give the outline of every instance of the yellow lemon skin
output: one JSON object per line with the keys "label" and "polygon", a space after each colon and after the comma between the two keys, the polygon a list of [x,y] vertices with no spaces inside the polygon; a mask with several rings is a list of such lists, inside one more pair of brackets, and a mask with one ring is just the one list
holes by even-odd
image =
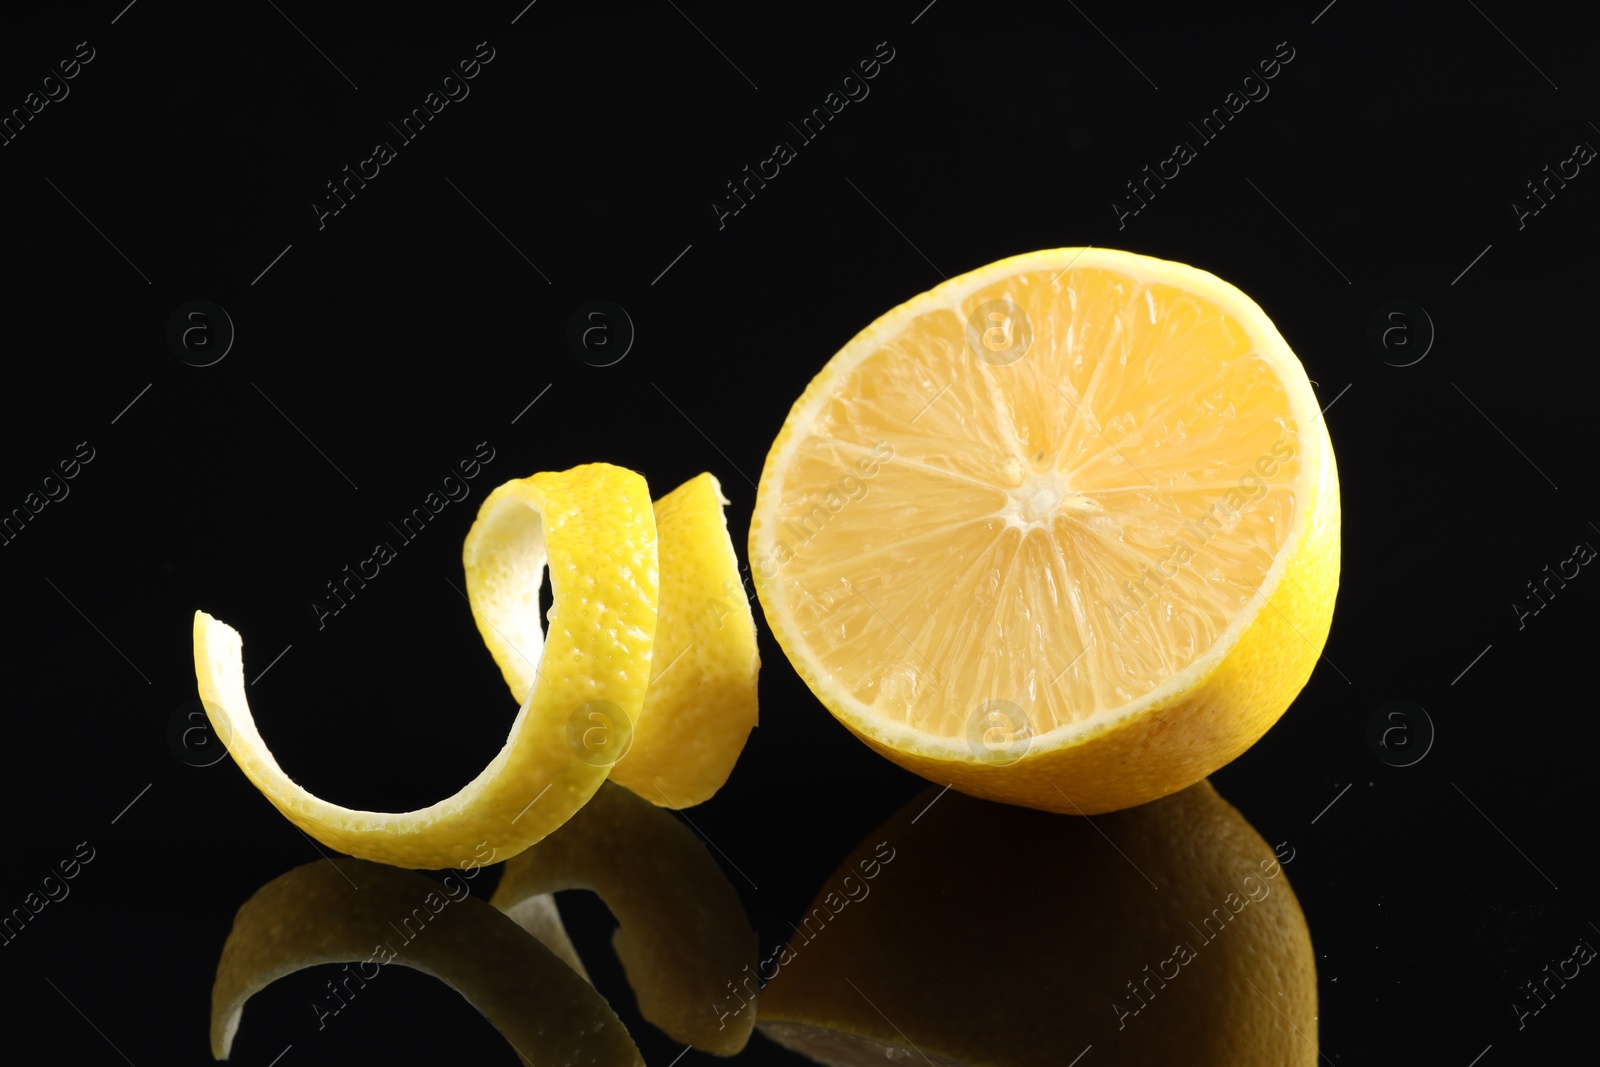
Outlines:
{"label": "yellow lemon skin", "polygon": [[[624,718],[638,718],[648,684],[658,596],[655,517],[643,477],[619,467],[593,463],[562,472],[542,473],[496,489],[485,502],[466,549],[467,580],[497,612],[478,619],[507,672],[526,670],[527,688],[506,744],[480,774],[449,798],[416,811],[395,813],[346,808],[313,795],[283,771],[257,730],[245,693],[241,637],[234,629],[200,611],[193,621],[194,658],[200,698],[214,728],[245,775],[282,814],[314,840],[351,856],[402,867],[440,869],[491,856],[507,860],[560,826],[595,793],[611,769],[574,746],[575,726],[592,707],[612,708]],[[547,640],[538,619],[538,580],[547,558],[553,595]],[[532,568],[532,614],[510,610],[531,594],[522,577]]]}
{"label": "yellow lemon skin", "polygon": [[753,612],[745,595],[734,546],[728,534],[719,483],[713,475],[704,472],[659,499],[655,505],[660,564],[660,600],[651,678],[640,720],[634,724],[632,745],[613,768],[609,779],[662,807],[683,808],[705,802],[726,783],[757,721],[759,658]]}

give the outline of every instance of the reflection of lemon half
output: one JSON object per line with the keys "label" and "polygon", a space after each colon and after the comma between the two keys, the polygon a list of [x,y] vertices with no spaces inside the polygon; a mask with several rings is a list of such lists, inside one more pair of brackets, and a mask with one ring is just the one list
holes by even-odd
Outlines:
{"label": "reflection of lemon half", "polygon": [[320,1018],[359,1003],[369,985],[382,982],[382,968],[395,963],[435,976],[461,994],[488,1019],[528,1063],[643,1066],[643,1059],[618,1018],[601,996],[559,958],[498,911],[467,895],[476,870],[438,882],[416,873],[348,859],[317,861],[286,873],[261,888],[241,907],[222,951],[213,990],[211,1043],[214,1058],[227,1059],[248,997],[289,973],[320,964],[348,964],[329,979],[329,992],[317,1008]]}
{"label": "reflection of lemon half", "polygon": [[726,985],[756,964],[756,941],[738,895],[704,845],[678,819],[620,788],[607,783],[567,824],[508,863],[491,903],[523,922],[530,918],[525,910],[534,905],[532,922],[544,922],[538,903],[557,890],[583,888],[597,892],[620,922],[612,942],[644,1017],[677,1040],[719,1055],[733,1055],[746,1045],[754,1020],[751,1013],[722,1019],[712,1005],[726,997]]}
{"label": "reflection of lemon half", "polygon": [[[639,474],[602,463],[542,474],[502,485],[486,500],[475,528],[479,557],[468,545],[468,581],[489,595],[510,597],[522,610],[497,612],[491,647],[504,667],[508,657],[525,666],[530,683],[506,744],[482,772],[453,796],[416,812],[386,813],[348,809],[319,799],[285,775],[261,738],[245,697],[240,635],[230,627],[198,611],[194,623],[195,663],[201,699],[219,736],[230,737],[229,752],[246,775],[288,819],[316,840],[351,855],[405,867],[440,868],[463,864],[486,843],[504,860],[558,827],[594,793],[609,772],[609,763],[578,757],[569,742],[572,718],[590,707],[611,707],[628,719],[638,718],[648,683],[658,595],[655,522],[646,484]],[[547,561],[553,596],[548,640],[540,627],[537,593]]]}
{"label": "reflection of lemon half", "polygon": [[950,280],[879,317],[832,358],[793,406],[765,462],[750,532],[750,563],[767,621],[795,668],[836,717],[879,753],[932,780],[980,796],[1063,812],[1099,812],[1131,806],[1184,788],[1241,754],[1275,722],[1309,678],[1328,633],[1339,572],[1340,503],[1332,447],[1303,367],[1260,307],[1232,285],[1190,266],[1108,249],[1060,249],[1013,257]]}
{"label": "reflection of lemon half", "polygon": [[995,804],[928,789],[870,836],[829,880],[780,957],[764,962],[759,1028],[766,1036],[831,1067],[921,1061],[1002,1067],[1060,1067],[1093,1045],[1089,1064],[1186,1064],[1201,1067],[1310,1067],[1317,1062],[1317,998],[1313,950],[1303,913],[1273,852],[1248,823],[1205,782],[1151,804],[1089,821]]}

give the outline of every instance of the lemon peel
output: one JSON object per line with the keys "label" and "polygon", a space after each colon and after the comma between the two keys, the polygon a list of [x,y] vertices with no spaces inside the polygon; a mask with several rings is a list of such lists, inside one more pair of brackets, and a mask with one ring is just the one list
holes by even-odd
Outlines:
{"label": "lemon peel", "polygon": [[[289,820],[318,842],[356,857],[417,869],[457,866],[487,844],[501,860],[513,856],[561,825],[590,798],[609,772],[610,764],[587,758],[570,743],[573,718],[596,706],[615,707],[624,718],[639,716],[649,679],[658,592],[657,537],[647,485],[639,474],[608,464],[587,464],[562,472],[542,473],[501,486],[485,500],[475,531],[500,550],[478,557],[469,538],[466,565],[469,585],[504,567],[511,580],[490,584],[497,593],[515,596],[524,610],[501,615],[511,635],[496,630],[495,653],[527,673],[520,708],[505,745],[480,774],[449,798],[409,813],[387,813],[347,808],[317,798],[286,775],[260,736],[245,694],[241,639],[236,630],[198,610],[193,629],[196,672],[201,701],[215,730],[245,775]],[[541,568],[548,564],[552,593],[548,638],[539,628],[538,596]]]}
{"label": "lemon peel", "polygon": [[639,721],[633,724],[631,746],[612,768],[610,779],[660,807],[683,808],[705,802],[725,784],[757,720],[759,658],[753,612],[745,593],[723,509],[727,502],[714,475],[704,472],[655,501],[660,563],[660,600],[651,678]]}
{"label": "lemon peel", "polygon": [[[618,715],[615,708],[595,708],[576,728],[595,761],[610,764],[610,778],[660,807],[685,808],[706,801],[726,782],[757,720],[759,659],[752,608],[746,597],[723,509],[727,502],[714,475],[702,473],[662,497],[653,505],[658,542],[659,595],[650,680],[641,708]],[[539,646],[538,593],[542,557],[533,526],[514,505],[520,481],[511,481],[490,493],[465,541],[467,592],[478,627],[515,700],[523,700],[533,683],[535,657],[526,652]]]}

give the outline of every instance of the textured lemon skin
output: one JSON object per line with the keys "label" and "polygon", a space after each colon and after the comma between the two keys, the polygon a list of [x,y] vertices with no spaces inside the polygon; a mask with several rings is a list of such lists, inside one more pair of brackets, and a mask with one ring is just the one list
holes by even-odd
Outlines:
{"label": "textured lemon skin", "polygon": [[[237,632],[200,611],[194,621],[196,672],[201,699],[215,730],[244,774],[288,819],[316,841],[352,856],[402,867],[437,869],[512,857],[562,824],[595,793],[610,769],[578,758],[570,744],[572,714],[594,699],[612,702],[631,718],[639,715],[648,681],[658,598],[655,519],[643,477],[607,464],[590,464],[562,472],[542,473],[498,488],[484,503],[479,519],[510,500],[538,511],[548,552],[553,596],[548,633],[538,671],[527,668],[532,694],[513,724],[506,744],[482,772],[453,796],[416,812],[388,813],[351,809],[323,801],[294,782],[280,767],[259,735],[245,698],[240,638]],[[485,637],[498,658],[524,660],[490,628]],[[469,535],[466,563],[468,585],[485,579]],[[534,622],[537,626],[537,588],[534,584]]]}
{"label": "textured lemon skin", "polygon": [[660,565],[660,595],[651,679],[640,718],[633,726],[632,745],[612,769],[610,779],[660,807],[685,808],[708,800],[726,782],[757,720],[759,658],[753,614],[739,574],[739,564],[727,530],[719,484],[712,474],[703,473],[662,497],[655,505]]}
{"label": "textured lemon skin", "polygon": [[732,1056],[746,1046],[754,1023],[752,1012],[721,1019],[712,1005],[729,997],[725,985],[757,967],[757,941],[738,894],[704,844],[679,819],[609,782],[564,827],[508,862],[490,903],[511,914],[531,898],[577,887],[597,892],[620,923],[612,942],[644,1018],[678,1041],[717,1055]]}
{"label": "textured lemon skin", "polygon": [[[1311,1067],[1318,1062],[1318,999],[1314,949],[1304,913],[1271,847],[1207,782],[1174,795],[1094,822],[991,804],[927,788],[857,847],[819,892],[787,947],[792,953],[760,995],[758,1030],[787,1047],[835,1066],[931,1061],[986,1067],[1061,1067],[1090,1044],[1108,1063],[1224,1067]],[[831,913],[827,897],[852,891],[867,893]],[[1179,943],[1192,950],[1193,959],[1173,961]]]}
{"label": "textured lemon skin", "polygon": [[[611,699],[637,720],[647,686],[659,594],[657,536],[646,482],[640,474],[608,464],[594,462],[562,472],[543,472],[502,484],[486,497],[462,550],[468,595],[479,631],[520,704],[538,679],[559,682],[572,707],[591,699]],[[553,595],[542,659],[518,647],[499,615],[513,612],[520,627],[529,634],[538,627],[540,578],[535,570],[528,582],[518,570],[526,529],[515,524],[519,503],[539,513]],[[600,689],[613,689],[627,700],[620,702]]]}
{"label": "textured lemon skin", "polygon": [[530,1063],[583,1063],[643,1067],[643,1060],[616,1013],[592,987],[542,944],[485,902],[467,897],[476,869],[444,885],[415,873],[342,858],[311,863],[288,872],[263,886],[239,909],[222,951],[212,991],[211,1048],[214,1059],[228,1059],[247,999],[281,977],[306,967],[336,963],[357,964],[331,979],[343,996],[325,995],[322,1009],[334,1014],[345,997],[360,996],[369,981],[380,984],[384,959],[437,977],[470,1001]]}
{"label": "textured lemon skin", "polygon": [[749,559],[773,559],[775,521],[767,515],[779,499],[780,460],[792,439],[806,431],[796,416],[852,369],[845,356],[870,350],[918,313],[950,305],[956,294],[977,286],[975,280],[1041,269],[1064,270],[1077,262],[1193,289],[1233,310],[1277,360],[1297,415],[1302,464],[1318,472],[1296,509],[1305,516],[1293,541],[1279,552],[1288,565],[1262,586],[1268,600],[1230,648],[1201,658],[1211,668],[1184,691],[1059,743],[1043,735],[1015,762],[1004,766],[950,745],[893,739],[870,718],[846,706],[831,679],[814,669],[771,577],[752,567],[757,592],[773,635],[800,676],[837,719],[878,754],[931,781],[976,796],[1050,811],[1095,814],[1139,805],[1188,787],[1244,753],[1282,716],[1309,679],[1329,633],[1340,573],[1341,510],[1337,472],[1330,438],[1303,368],[1264,311],[1251,298],[1217,277],[1187,265],[1114,250],[1068,248],[1017,255],[947,281],[878,317],[818,373],[792,408],[765,461],[748,539]]}

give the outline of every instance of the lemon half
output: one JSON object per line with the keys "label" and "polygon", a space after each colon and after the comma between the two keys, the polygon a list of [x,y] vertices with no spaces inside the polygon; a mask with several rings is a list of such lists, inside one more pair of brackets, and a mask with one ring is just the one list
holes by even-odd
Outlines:
{"label": "lemon half", "polygon": [[1309,678],[1329,631],[1339,572],[1340,495],[1331,443],[1304,368],[1261,308],[1237,288],[1195,267],[1115,250],[1065,248],[1017,256],[952,279],[881,316],[833,357],[793,406],[765,461],[748,542],[759,599],[777,640],[806,683],[841,722],[876,751],[926,778],[979,796],[1064,812],[1100,813],[1145,802],[1187,787],[1244,752],[1279,718]]}

